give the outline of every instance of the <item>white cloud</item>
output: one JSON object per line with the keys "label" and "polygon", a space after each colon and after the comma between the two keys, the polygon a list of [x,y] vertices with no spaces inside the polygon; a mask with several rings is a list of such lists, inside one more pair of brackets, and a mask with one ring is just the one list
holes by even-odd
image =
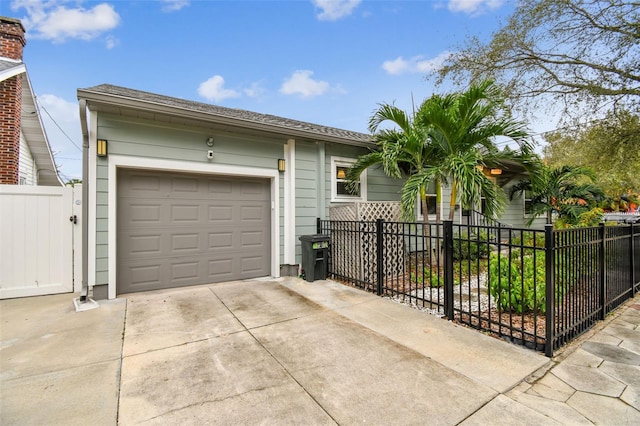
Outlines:
{"label": "white cloud", "polygon": [[262,87],[262,82],[254,82],[247,88],[243,89],[243,93],[247,96],[251,98],[258,98],[265,94],[267,90]]}
{"label": "white cloud", "polygon": [[504,4],[504,0],[449,0],[448,9],[453,12],[461,12],[469,14],[474,14],[483,12],[487,10],[494,10],[500,7]]}
{"label": "white cloud", "polygon": [[240,93],[234,90],[224,88],[225,82],[223,77],[219,75],[215,75],[199,85],[198,90],[199,95],[210,101],[216,102],[220,102],[226,99],[239,97]]}
{"label": "white cloud", "polygon": [[92,40],[101,34],[117,27],[120,22],[120,17],[112,5],[105,3],[98,4],[90,9],[86,9],[81,7],[67,8],[64,1],[60,0],[43,1],[35,0],[15,0],[12,4],[12,10],[26,9],[27,17],[21,19],[27,30],[27,37],[31,36],[41,39],[49,39],[55,42],[62,42],[68,39]]}
{"label": "white cloud", "polygon": [[313,72],[309,70],[297,70],[287,79],[283,83],[280,89],[280,93],[287,95],[299,95],[305,98],[308,98],[321,95],[327,92],[331,88],[328,82],[312,79]]}
{"label": "white cloud", "polygon": [[164,12],[171,12],[178,11],[185,7],[189,6],[190,2],[190,0],[161,0],[162,6],[161,10]]}
{"label": "white cloud", "polygon": [[360,4],[362,0],[312,0],[312,2],[317,9],[321,11],[316,15],[319,20],[334,21],[342,18],[351,14],[356,7]]}
{"label": "white cloud", "polygon": [[393,60],[385,61],[381,67],[389,74],[396,75],[415,73],[424,73],[433,71],[439,69],[451,54],[449,51],[445,51],[431,59],[426,59],[421,55],[415,56],[409,59],[405,59],[401,56]]}

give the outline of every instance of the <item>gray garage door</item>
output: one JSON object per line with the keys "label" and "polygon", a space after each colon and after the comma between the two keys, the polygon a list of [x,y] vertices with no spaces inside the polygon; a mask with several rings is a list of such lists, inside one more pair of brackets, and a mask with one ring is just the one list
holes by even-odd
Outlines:
{"label": "gray garage door", "polygon": [[259,277],[270,275],[270,185],[267,179],[236,177],[225,177],[179,173],[120,170],[118,174],[117,194],[117,293],[125,293]]}

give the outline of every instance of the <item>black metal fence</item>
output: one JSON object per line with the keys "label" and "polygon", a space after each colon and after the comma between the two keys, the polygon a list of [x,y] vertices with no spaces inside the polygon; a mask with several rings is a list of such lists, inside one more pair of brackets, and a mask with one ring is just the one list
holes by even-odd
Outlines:
{"label": "black metal fence", "polygon": [[316,232],[330,236],[328,269],[330,278],[421,308],[434,311],[452,320],[500,337],[506,340],[545,352],[547,356],[586,330],[640,290],[640,226],[628,225],[556,230],[549,226],[543,230],[508,228],[500,226],[444,223],[439,225],[432,224],[397,222],[332,221],[318,219]]}

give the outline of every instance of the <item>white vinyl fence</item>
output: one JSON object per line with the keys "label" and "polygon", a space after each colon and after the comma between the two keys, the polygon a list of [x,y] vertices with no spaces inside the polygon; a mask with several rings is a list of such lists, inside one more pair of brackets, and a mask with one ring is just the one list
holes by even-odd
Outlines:
{"label": "white vinyl fence", "polygon": [[[80,290],[81,282],[81,187],[57,187],[0,185],[0,299],[63,293],[69,293]],[[74,245],[77,251],[74,260]]]}

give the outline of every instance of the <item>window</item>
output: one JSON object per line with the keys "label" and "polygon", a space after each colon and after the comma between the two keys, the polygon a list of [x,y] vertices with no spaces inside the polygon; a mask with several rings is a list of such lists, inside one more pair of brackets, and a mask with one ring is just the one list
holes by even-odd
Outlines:
{"label": "window", "polygon": [[[427,208],[429,216],[435,218],[437,205],[436,198],[436,194],[426,194],[427,200]],[[417,220],[420,221],[424,220],[423,212],[422,203],[419,198],[417,201],[418,206],[417,207]]]}
{"label": "window", "polygon": [[349,191],[346,177],[348,169],[355,163],[355,159],[336,157],[332,157],[331,162],[331,168],[332,172],[331,179],[332,190],[331,195],[331,201],[336,202],[361,201],[366,201],[367,197],[366,196],[367,189],[366,184],[366,170],[362,173],[354,191]]}
{"label": "window", "polygon": [[525,190],[523,195],[524,201],[524,214],[525,216],[529,216],[533,213],[531,211],[532,205],[532,196],[531,191],[527,190]]}

